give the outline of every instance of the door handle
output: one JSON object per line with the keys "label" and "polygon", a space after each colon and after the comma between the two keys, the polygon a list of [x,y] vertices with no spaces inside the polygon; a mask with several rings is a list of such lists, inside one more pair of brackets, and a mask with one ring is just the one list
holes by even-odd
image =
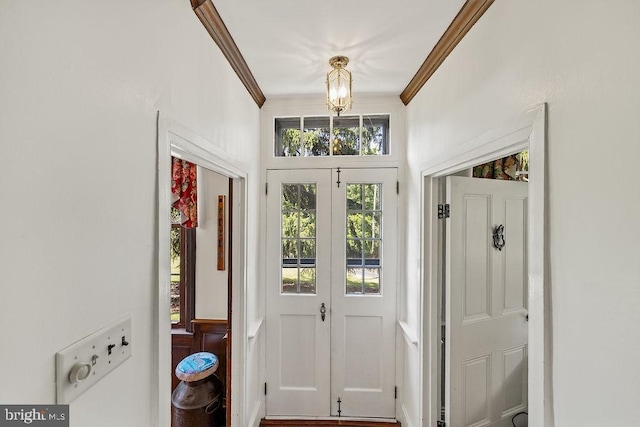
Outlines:
{"label": "door handle", "polygon": [[321,318],[324,323],[325,320],[326,312],[326,308],[325,303],[322,303],[320,308]]}

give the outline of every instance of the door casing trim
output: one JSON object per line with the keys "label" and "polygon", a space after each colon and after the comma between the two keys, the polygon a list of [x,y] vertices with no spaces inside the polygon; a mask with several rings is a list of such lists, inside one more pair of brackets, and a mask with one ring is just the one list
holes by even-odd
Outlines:
{"label": "door casing trim", "polygon": [[541,104],[502,126],[460,145],[458,151],[425,164],[421,169],[421,258],[423,262],[421,270],[421,299],[422,336],[420,342],[421,383],[419,389],[423,392],[420,418],[424,420],[424,425],[435,425],[440,415],[438,393],[439,381],[438,360],[439,310],[440,298],[438,280],[438,266],[441,261],[439,252],[437,206],[440,194],[439,179],[445,176],[487,161],[528,149],[530,164],[529,172],[528,241],[529,260],[528,264],[529,296],[528,403],[529,423],[530,427],[553,427],[552,356],[552,338],[548,259],[548,242],[546,198],[546,104]]}

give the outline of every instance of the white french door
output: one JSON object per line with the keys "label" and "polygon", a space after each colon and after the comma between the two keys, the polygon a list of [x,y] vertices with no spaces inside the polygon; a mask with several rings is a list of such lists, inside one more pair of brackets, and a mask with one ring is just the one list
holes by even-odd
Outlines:
{"label": "white french door", "polygon": [[396,288],[397,218],[396,169],[324,169],[320,170],[268,170],[267,223],[267,321],[267,416],[364,417],[394,418]]}

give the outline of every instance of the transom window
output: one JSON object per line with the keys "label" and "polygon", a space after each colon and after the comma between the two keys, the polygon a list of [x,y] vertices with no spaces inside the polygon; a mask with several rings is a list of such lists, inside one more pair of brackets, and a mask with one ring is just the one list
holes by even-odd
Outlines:
{"label": "transom window", "polygon": [[389,115],[352,115],[337,117],[332,116],[312,117],[293,117],[275,118],[275,156],[280,157],[346,156],[389,155]]}

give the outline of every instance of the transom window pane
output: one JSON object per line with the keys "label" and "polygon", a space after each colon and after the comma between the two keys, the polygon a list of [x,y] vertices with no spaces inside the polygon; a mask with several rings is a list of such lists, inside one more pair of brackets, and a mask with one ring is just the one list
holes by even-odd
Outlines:
{"label": "transom window pane", "polygon": [[329,117],[305,117],[303,120],[303,126],[304,156],[328,156],[330,152],[329,144],[330,140],[330,121]]}
{"label": "transom window pane", "polygon": [[382,238],[381,233],[382,215],[381,196],[382,184],[347,184],[346,191],[347,204],[346,233],[346,279],[345,290],[347,294],[356,295],[381,294],[381,285],[380,274],[382,266],[381,259],[381,252]]}
{"label": "transom window pane", "polygon": [[334,118],[333,123],[333,137],[332,146],[334,155],[360,155],[360,121],[358,116],[354,117],[342,117]]}
{"label": "transom window pane", "polygon": [[275,122],[275,156],[291,157],[302,156],[301,143],[300,117],[295,117],[293,118],[278,118]]}
{"label": "transom window pane", "polygon": [[389,154],[389,149],[388,145],[389,137],[389,116],[383,115],[368,116],[363,116],[362,135],[362,155],[374,155]]}
{"label": "transom window pane", "polygon": [[389,155],[389,115],[352,115],[354,116],[284,117],[278,117],[274,119],[274,156],[279,157],[310,157],[342,155]]}
{"label": "transom window pane", "polygon": [[281,210],[282,220],[281,225],[282,269],[282,285],[281,292],[289,294],[316,294],[316,199],[317,193],[316,184],[283,184],[281,191]]}

